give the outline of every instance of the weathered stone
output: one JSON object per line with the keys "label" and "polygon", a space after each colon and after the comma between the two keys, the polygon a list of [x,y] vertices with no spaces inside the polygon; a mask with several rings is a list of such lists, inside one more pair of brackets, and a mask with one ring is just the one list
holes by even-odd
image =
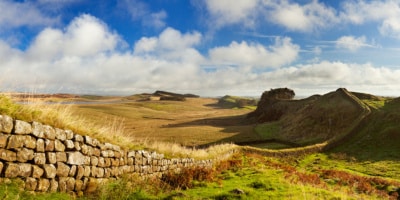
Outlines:
{"label": "weathered stone", "polygon": [[58,188],[58,182],[54,179],[50,179],[50,185],[49,192],[57,192]]}
{"label": "weathered stone", "polygon": [[36,143],[36,152],[45,152],[45,143],[43,139],[38,139]]}
{"label": "weathered stone", "polygon": [[56,139],[60,140],[61,141],[65,141],[66,139],[66,134],[64,130],[57,128],[55,128]]}
{"label": "weathered stone", "polygon": [[121,158],[122,155],[120,151],[114,151],[114,157],[117,158]]}
{"label": "weathered stone", "polygon": [[62,192],[67,192],[67,177],[59,177],[58,185],[59,187],[59,191]]}
{"label": "weathered stone", "polygon": [[[1,133],[0,134],[0,148],[5,148],[7,145],[7,143],[9,135],[8,135]],[[1,118],[1,114],[0,116]]]}
{"label": "weathered stone", "polygon": [[81,147],[81,152],[84,154],[89,156],[92,155],[92,147],[88,146],[89,145],[82,144]]}
{"label": "weathered stone", "polygon": [[103,157],[99,157],[98,160],[98,166],[101,167],[105,167],[105,159]]}
{"label": "weathered stone", "polygon": [[127,157],[131,158],[129,157],[135,157],[136,152],[134,151],[130,151],[127,153]]}
{"label": "weathered stone", "polygon": [[75,179],[70,177],[68,177],[66,183],[66,190],[69,191],[74,191],[75,187]]}
{"label": "weathered stone", "polygon": [[55,146],[54,140],[45,139],[45,151],[54,151],[54,144]]}
{"label": "weathered stone", "polygon": [[64,144],[67,150],[71,150],[74,149],[75,146],[73,141],[71,140],[66,140],[65,139]]}
{"label": "weathered stone", "polygon": [[84,142],[84,140],[83,136],[79,135],[80,134],[75,134],[74,137],[74,141],[79,142]]}
{"label": "weathered stone", "polygon": [[89,166],[85,166],[84,169],[84,175],[82,176],[89,177],[91,173],[91,167]]}
{"label": "weathered stone", "polygon": [[52,140],[56,139],[56,134],[54,128],[48,125],[43,125],[44,137],[44,138]]}
{"label": "weathered stone", "polygon": [[27,179],[26,177],[25,184],[25,189],[29,191],[35,191],[37,187],[38,182],[37,181],[35,178],[28,177]]}
{"label": "weathered stone", "polygon": [[81,149],[81,143],[79,142],[74,142],[74,148],[78,151],[82,150]]}
{"label": "weathered stone", "polygon": [[34,178],[38,178],[42,177],[42,176],[44,172],[44,170],[38,166],[36,165],[32,165],[32,177]]}
{"label": "weathered stone", "polygon": [[23,148],[18,151],[17,152],[17,161],[20,162],[24,163],[25,162],[32,160],[34,157],[34,151],[30,149],[24,148]]}
{"label": "weathered stone", "polygon": [[36,142],[37,142],[35,138],[31,136],[25,136],[24,146],[27,148],[31,149],[35,149],[36,147]]}
{"label": "weathered stone", "polygon": [[93,166],[91,168],[91,176],[93,177],[102,178],[104,175],[104,169],[99,167]]}
{"label": "weathered stone", "polygon": [[4,115],[0,115],[0,132],[7,133],[11,133],[12,130],[14,125],[13,124],[13,120],[10,116]]}
{"label": "weathered stone", "polygon": [[90,156],[85,156],[85,160],[84,165],[90,165],[91,163],[91,161]]}
{"label": "weathered stone", "polygon": [[119,166],[119,159],[115,158],[113,159],[111,159],[111,166],[115,167],[118,166]]}
{"label": "weathered stone", "polygon": [[18,149],[23,147],[24,145],[25,140],[25,136],[21,135],[11,135],[9,138],[7,146],[7,149]]}
{"label": "weathered stone", "polygon": [[61,162],[57,162],[57,168],[56,173],[58,177],[67,177],[70,170],[70,167],[67,165]]}
{"label": "weathered stone", "polygon": [[2,172],[4,165],[1,161],[0,164],[0,172]]}
{"label": "weathered stone", "polygon": [[73,165],[80,165],[85,164],[85,160],[86,158],[82,153],[78,152],[68,152],[67,155],[67,163]]}
{"label": "weathered stone", "polygon": [[90,158],[92,167],[93,166],[97,166],[99,162],[99,161],[98,157],[92,156]]}
{"label": "weathered stone", "polygon": [[37,122],[33,122],[32,125],[32,130],[33,128],[32,133],[33,135],[39,138],[43,138],[44,137],[44,133],[43,126],[41,123]]}
{"label": "weathered stone", "polygon": [[72,165],[68,174],[68,176],[73,177],[75,177],[77,171],[77,167],[78,166],[74,165],[73,166]]}
{"label": "weathered stone", "polygon": [[40,164],[45,164],[46,162],[46,158],[45,153],[35,153],[34,156],[34,163],[37,164],[42,165]]}
{"label": "weathered stone", "polygon": [[14,131],[15,134],[28,134],[32,133],[32,128],[31,124],[30,124],[27,122],[19,120],[15,120]]}
{"label": "weathered stone", "polygon": [[73,131],[69,130],[65,130],[66,140],[72,140],[74,138],[74,134]]}
{"label": "weathered stone", "polygon": [[132,158],[128,158],[127,160],[127,164],[130,166],[134,164],[134,159]]}
{"label": "weathered stone", "polygon": [[76,178],[77,180],[81,179],[84,175],[85,169],[84,167],[79,165],[78,167],[77,165],[77,169]]}
{"label": "weathered stone", "polygon": [[62,152],[66,151],[65,150],[65,146],[60,140],[56,139],[54,142],[55,143],[54,145],[55,151]]}
{"label": "weathered stone", "polygon": [[22,163],[16,164],[18,163],[8,163],[5,170],[4,175],[7,178],[24,177],[28,177],[31,175],[32,171],[32,167],[30,164]]}
{"label": "weathered stone", "polygon": [[114,151],[112,150],[103,150],[105,151],[101,151],[101,156],[106,157],[114,157]]}
{"label": "weathered stone", "polygon": [[93,143],[93,139],[89,136],[84,136],[84,140],[86,144],[93,146],[92,143]]}
{"label": "weathered stone", "polygon": [[64,152],[56,152],[56,158],[57,162],[67,162],[67,154]]}
{"label": "weathered stone", "polygon": [[75,191],[77,191],[78,192],[83,190],[83,181],[81,180],[76,180],[75,183]]}
{"label": "weathered stone", "polygon": [[43,164],[44,174],[45,178],[51,178],[49,179],[55,178],[57,171],[56,167],[52,164],[45,164],[44,166]]}
{"label": "weathered stone", "polygon": [[110,167],[111,165],[111,158],[106,158],[104,159],[105,163],[105,167]]}
{"label": "weathered stone", "polygon": [[39,179],[37,187],[37,190],[41,192],[44,192],[48,191],[48,190],[50,186],[50,181],[47,179]]}
{"label": "weathered stone", "polygon": [[17,160],[17,154],[15,152],[8,150],[4,149],[0,149],[0,159],[3,160],[7,161],[12,162]]}
{"label": "weathered stone", "polygon": [[92,151],[93,149],[92,155],[99,157],[101,156],[101,150],[97,148],[93,148]]}
{"label": "weathered stone", "polygon": [[47,162],[47,163],[51,164],[55,164],[57,161],[56,153],[52,152],[46,152]]}

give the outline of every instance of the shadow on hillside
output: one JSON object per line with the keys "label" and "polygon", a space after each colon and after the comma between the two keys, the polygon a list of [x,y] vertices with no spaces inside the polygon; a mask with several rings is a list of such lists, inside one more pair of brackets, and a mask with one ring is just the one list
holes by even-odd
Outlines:
{"label": "shadow on hillside", "polygon": [[234,134],[233,136],[227,137],[221,140],[218,140],[214,142],[200,145],[196,146],[198,148],[205,148],[212,145],[223,143],[233,143],[238,144],[242,142],[260,141],[261,139],[254,131],[254,127],[255,123],[246,117],[248,115],[240,115],[236,116],[231,116],[217,117],[207,118],[195,120],[188,122],[176,124],[171,124],[163,126],[162,128],[171,128],[186,127],[207,126],[211,126],[220,128],[224,128],[220,131],[223,133],[226,133],[230,135]]}

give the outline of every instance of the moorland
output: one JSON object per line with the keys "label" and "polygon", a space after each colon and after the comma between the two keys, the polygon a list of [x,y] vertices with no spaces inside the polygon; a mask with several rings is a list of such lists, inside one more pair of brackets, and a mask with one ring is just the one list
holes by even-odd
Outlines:
{"label": "moorland", "polygon": [[[229,144],[229,148],[238,149],[237,154],[208,171],[201,171],[202,176],[196,175],[196,171],[183,172],[180,181],[141,182],[137,180],[136,184],[130,184],[133,180],[126,178],[107,185],[95,194],[90,194],[78,198],[123,199],[362,199],[399,199],[400,185],[400,99],[348,91],[342,88],[322,95],[314,95],[304,99],[294,99],[294,92],[287,88],[265,91],[257,103],[251,99],[239,97],[227,96],[219,98],[204,98],[193,95],[177,95],[173,93],[161,93],[171,97],[162,99],[160,93],[140,94],[129,96],[57,95],[11,95],[12,102],[9,97],[2,97],[0,113],[30,120],[38,120],[70,128],[74,126],[78,132],[92,132],[93,137],[125,145],[130,148],[145,148],[158,150],[174,156],[188,156],[177,153],[189,151],[195,152]],[[50,107],[56,108],[55,112],[64,116],[67,109],[68,118],[42,117],[50,113],[42,111]],[[103,135],[91,128],[104,125],[111,128]],[[89,129],[79,129],[83,124],[65,123],[65,121],[75,121],[77,116],[86,127],[90,124]],[[21,104],[13,103],[26,101],[33,102],[38,101],[42,103],[36,103],[34,108],[21,108],[33,103]],[[0,196],[28,195],[18,192],[2,192]],[[181,146],[177,151],[167,152],[176,146]],[[56,198],[71,198],[67,195]],[[214,157],[219,156],[210,154],[205,156]],[[189,155],[196,157],[196,152]]]}

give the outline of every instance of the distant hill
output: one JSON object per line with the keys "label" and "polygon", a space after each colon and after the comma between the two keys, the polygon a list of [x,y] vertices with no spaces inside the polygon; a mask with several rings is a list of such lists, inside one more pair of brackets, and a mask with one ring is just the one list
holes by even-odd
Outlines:
{"label": "distant hill", "polygon": [[217,104],[219,107],[226,108],[243,108],[247,106],[255,106],[257,105],[257,101],[255,99],[251,98],[239,97],[235,96],[225,95],[219,99]]}
{"label": "distant hill", "polygon": [[185,101],[187,97],[188,98],[199,98],[200,96],[192,94],[182,94],[164,91],[160,91],[158,90],[153,93],[147,93],[137,94],[125,97],[126,99],[131,100],[143,101],[154,100],[161,100],[180,101]]}

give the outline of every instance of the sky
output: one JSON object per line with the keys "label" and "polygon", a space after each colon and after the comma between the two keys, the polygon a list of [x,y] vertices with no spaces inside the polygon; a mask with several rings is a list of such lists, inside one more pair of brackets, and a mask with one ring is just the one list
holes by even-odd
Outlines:
{"label": "sky", "polygon": [[383,0],[379,1],[357,0],[330,1],[316,0],[122,0],[21,0],[17,1],[0,0],[0,91],[118,95],[128,95],[159,90],[208,96],[236,95],[243,96],[260,96],[262,92],[274,88],[289,87],[300,96],[328,93],[339,88],[385,96],[400,96],[400,0]]}

